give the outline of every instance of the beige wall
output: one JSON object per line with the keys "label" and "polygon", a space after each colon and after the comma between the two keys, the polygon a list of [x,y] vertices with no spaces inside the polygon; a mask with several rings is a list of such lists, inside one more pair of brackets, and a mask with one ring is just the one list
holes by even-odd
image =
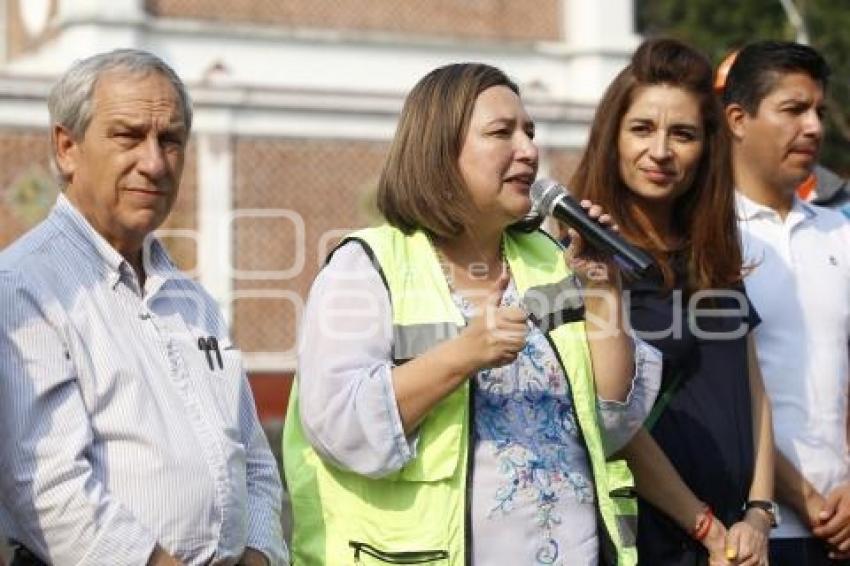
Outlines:
{"label": "beige wall", "polygon": [[[20,5],[27,0],[6,0],[6,57],[12,59],[37,47],[56,35],[57,30],[54,26],[48,25],[34,36],[30,35],[23,22]],[[57,0],[50,0],[47,19],[49,23],[56,15],[58,7]]]}
{"label": "beige wall", "polygon": [[[197,200],[197,165],[195,144],[191,142],[187,148],[182,179],[177,199],[170,215],[161,228],[163,230],[188,230],[196,233],[198,227],[197,214],[198,209]],[[197,268],[197,242],[190,238],[176,235],[172,237],[168,236],[163,239],[176,264],[185,271],[191,271]]]}
{"label": "beige wall", "polygon": [[559,150],[555,151],[549,151],[546,156],[549,169],[548,176],[564,184],[569,185],[573,174],[578,165],[581,155],[580,151],[570,151]]}
{"label": "beige wall", "polygon": [[[234,210],[257,209],[291,211],[304,221],[304,269],[283,280],[259,280],[248,277],[234,279],[234,291],[265,290],[291,292],[304,299],[323,258],[338,239],[337,233],[369,225],[374,219],[366,204],[376,185],[386,147],[385,143],[324,140],[289,140],[258,138],[238,138],[234,153]],[[234,307],[234,336],[245,352],[286,352],[295,346],[297,306],[291,299],[246,298],[236,300]],[[252,218],[234,222],[234,265],[238,270],[253,271],[286,270],[295,262],[296,229],[293,222],[285,218],[256,220]]]}
{"label": "beige wall", "polygon": [[0,130],[0,200],[0,249],[6,246],[42,218],[51,204],[56,191],[55,183],[49,169],[48,151],[49,147],[45,130],[22,130],[12,129]]}
{"label": "beige wall", "polygon": [[181,18],[290,27],[300,27],[339,30],[380,31],[435,36],[526,41],[557,40],[560,36],[560,0],[535,0],[530,10],[528,0],[429,0],[425,2],[390,0],[194,0],[146,0],[146,8],[149,13],[163,18]]}

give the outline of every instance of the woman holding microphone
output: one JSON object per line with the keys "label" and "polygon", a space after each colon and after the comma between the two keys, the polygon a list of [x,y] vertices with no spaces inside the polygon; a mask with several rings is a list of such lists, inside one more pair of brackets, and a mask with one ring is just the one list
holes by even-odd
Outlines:
{"label": "woman holding microphone", "polygon": [[[620,277],[611,265],[598,281],[585,276],[601,267],[576,238],[569,263],[557,242],[522,223],[530,209],[529,189],[539,168],[533,123],[522,103],[517,86],[495,67],[472,63],[443,66],[423,77],[407,97],[379,183],[378,206],[387,224],[350,234],[333,253],[312,287],[303,322],[297,382],[284,431],[284,464],[294,512],[293,556],[296,564],[567,564],[571,565],[634,564],[634,553],[621,535],[608,477],[603,434],[607,428],[624,440],[650,407],[660,371],[658,353],[621,332]],[[606,226],[613,224],[600,208],[588,205],[590,215]],[[610,321],[616,332],[600,332],[591,321]],[[595,291],[584,298],[582,285]]]}

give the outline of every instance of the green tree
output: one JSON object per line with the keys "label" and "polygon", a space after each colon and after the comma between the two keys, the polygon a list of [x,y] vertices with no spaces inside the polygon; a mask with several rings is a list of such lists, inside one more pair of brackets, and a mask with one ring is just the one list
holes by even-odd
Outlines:
{"label": "green tree", "polygon": [[[780,0],[636,0],[637,28],[643,35],[666,35],[679,38],[700,48],[717,64],[730,51],[750,41],[766,39],[795,40],[797,32],[788,20]],[[807,28],[810,44],[824,54],[833,71],[828,90],[827,103],[827,135],[822,157],[823,163],[845,176],[850,175],[850,0],[795,0],[794,4],[803,17]]]}

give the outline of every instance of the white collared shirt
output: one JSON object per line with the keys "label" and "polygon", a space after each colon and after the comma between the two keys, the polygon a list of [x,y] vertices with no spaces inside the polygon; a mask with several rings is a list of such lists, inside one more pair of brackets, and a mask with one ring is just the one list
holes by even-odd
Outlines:
{"label": "white collared shirt", "polygon": [[[796,200],[784,221],[772,209],[758,204],[739,193],[736,197],[740,230],[742,234],[745,266],[754,266],[753,272],[745,280],[747,291],[763,321],[754,332],[766,388],[772,403],[776,444],[782,452],[823,495],[850,478],[847,437],[848,385],[848,342],[850,338],[850,224],[840,213]],[[782,510],[783,524],[771,534],[775,537],[808,537],[812,534],[791,510],[785,506]]]}
{"label": "white collared shirt", "polygon": [[[53,564],[145,564],[156,542],[187,564],[234,564],[247,546],[263,551],[274,565],[286,562],[280,524],[281,486],[277,468],[259,421],[238,350],[233,347],[217,305],[201,287],[178,272],[157,240],[150,238],[144,245],[147,277],[142,290],[131,266],[100,236],[62,194],[47,219],[0,255],[0,530]],[[197,339],[212,336],[218,339],[221,360],[199,349]]]}

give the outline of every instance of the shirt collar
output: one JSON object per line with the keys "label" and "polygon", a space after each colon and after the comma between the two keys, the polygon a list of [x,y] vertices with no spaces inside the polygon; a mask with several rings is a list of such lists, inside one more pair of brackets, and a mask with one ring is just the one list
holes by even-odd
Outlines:
{"label": "shirt collar", "polygon": [[[94,265],[109,272],[110,284],[114,287],[120,279],[123,272],[131,269],[129,264],[120,253],[99,234],[82,214],[61,191],[50,215],[50,221],[58,225],[60,231],[76,245]],[[176,277],[177,271],[162,243],[152,233],[145,238],[142,248],[143,259],[148,279],[159,280],[158,287],[166,280]]]}
{"label": "shirt collar", "polygon": [[143,263],[145,267],[147,280],[145,285],[148,295],[154,295],[167,281],[183,277],[172,261],[161,241],[152,234],[149,234],[143,243]]}
{"label": "shirt collar", "polygon": [[[778,218],[778,214],[771,208],[756,202],[736,190],[736,203],[737,215],[740,220],[750,220],[758,218]],[[791,223],[796,224],[800,222],[814,218],[818,214],[813,205],[802,200],[796,195],[794,195],[791,209],[785,223]]]}

